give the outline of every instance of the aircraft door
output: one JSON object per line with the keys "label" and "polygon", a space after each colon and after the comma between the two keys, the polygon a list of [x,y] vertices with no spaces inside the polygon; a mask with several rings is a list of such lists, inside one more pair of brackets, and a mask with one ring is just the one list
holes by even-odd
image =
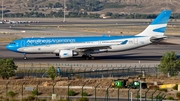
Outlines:
{"label": "aircraft door", "polygon": [[98,44],[99,45],[101,45],[102,40],[101,42],[99,39]]}
{"label": "aircraft door", "polygon": [[134,44],[138,44],[138,38],[134,38]]}
{"label": "aircraft door", "polygon": [[50,47],[50,42],[48,42],[47,44],[46,42],[46,47]]}
{"label": "aircraft door", "polygon": [[26,45],[25,46],[25,41],[23,39],[21,42],[21,47],[25,47]]}

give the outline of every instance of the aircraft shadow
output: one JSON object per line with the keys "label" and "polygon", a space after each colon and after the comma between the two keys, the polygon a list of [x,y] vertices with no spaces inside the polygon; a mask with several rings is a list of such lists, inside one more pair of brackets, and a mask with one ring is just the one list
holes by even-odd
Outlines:
{"label": "aircraft shadow", "polygon": [[[58,57],[28,57],[28,59],[24,61],[30,61],[35,60],[39,61],[37,60],[48,61],[46,60],[55,61],[59,60],[64,61],[77,61],[79,60],[84,61],[88,61],[103,60],[127,60],[132,61],[130,60],[135,60],[139,61],[139,60],[154,61],[159,61],[162,56],[161,55],[157,56],[158,55],[154,56],[152,56],[142,55],[144,56],[140,55],[142,56],[137,55],[141,53],[130,53],[128,54],[119,54],[115,55],[101,56],[93,56],[96,58],[93,60],[86,60],[80,56],[71,58],[61,59]],[[23,58],[17,57],[13,59],[17,60],[23,60]]]}

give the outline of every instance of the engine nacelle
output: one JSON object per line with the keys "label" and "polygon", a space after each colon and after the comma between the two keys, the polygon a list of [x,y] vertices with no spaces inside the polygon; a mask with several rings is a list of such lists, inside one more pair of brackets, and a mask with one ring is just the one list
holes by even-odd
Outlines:
{"label": "engine nacelle", "polygon": [[59,58],[69,58],[77,55],[79,54],[75,51],[71,50],[60,50],[59,53]]}

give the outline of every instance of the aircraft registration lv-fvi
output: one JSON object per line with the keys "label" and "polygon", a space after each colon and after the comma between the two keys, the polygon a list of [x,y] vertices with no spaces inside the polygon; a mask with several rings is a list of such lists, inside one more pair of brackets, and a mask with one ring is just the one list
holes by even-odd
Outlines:
{"label": "aircraft registration lv-fvi", "polygon": [[151,22],[151,23],[145,30],[138,34],[133,36],[105,36],[107,35],[99,36],[94,36],[74,37],[47,37],[43,38],[39,37],[35,38],[24,38],[16,40],[13,41],[6,46],[6,50],[7,49],[14,52],[23,53],[24,55],[24,59],[27,59],[26,54],[48,54],[46,53],[54,54],[60,58],[70,58],[75,56],[82,55],[82,57],[88,60],[90,59],[94,59],[94,57],[90,54],[94,54],[106,52],[117,52],[129,50],[137,48],[148,45],[154,42],[158,42],[162,40],[168,38],[164,34],[169,19],[172,11],[170,10],[163,10],[157,17],[156,19]]}

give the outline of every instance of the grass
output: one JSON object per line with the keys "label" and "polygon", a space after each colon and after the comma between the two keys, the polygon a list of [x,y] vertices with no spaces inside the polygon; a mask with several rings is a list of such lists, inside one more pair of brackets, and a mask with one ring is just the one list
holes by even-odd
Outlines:
{"label": "grass", "polygon": [[18,38],[0,38],[0,42],[12,42],[10,41],[14,40]]}

